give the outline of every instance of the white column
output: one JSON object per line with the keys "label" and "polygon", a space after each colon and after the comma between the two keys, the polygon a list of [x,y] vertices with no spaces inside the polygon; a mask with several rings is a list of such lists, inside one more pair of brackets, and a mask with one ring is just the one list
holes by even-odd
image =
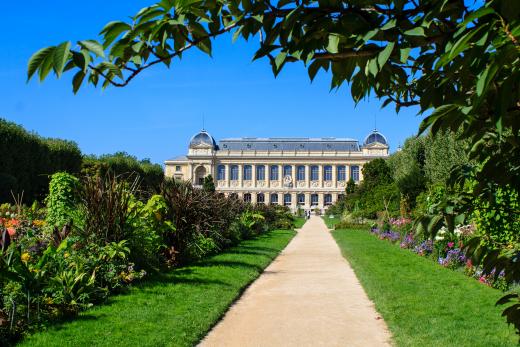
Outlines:
{"label": "white column", "polygon": [[238,164],[238,173],[239,183],[239,187],[242,188],[243,186],[243,164]]}
{"label": "white column", "polygon": [[291,168],[292,166],[292,177],[293,187],[296,187],[296,165],[292,165]]}
{"label": "white column", "polygon": [[257,175],[256,170],[256,164],[252,164],[251,166],[252,172],[252,187],[256,187],[256,179],[257,181],[256,173]]}
{"label": "white column", "polygon": [[227,164],[225,166],[225,175],[226,187],[230,187],[230,166],[231,165]]}
{"label": "white column", "polygon": [[252,204],[256,204],[257,202],[257,193],[251,193],[251,202]]}
{"label": "white column", "polygon": [[279,187],[282,187],[283,185],[283,165],[278,165],[278,175]]}
{"label": "white column", "polygon": [[318,185],[319,187],[323,187],[323,165],[320,164],[318,167],[319,170],[318,183],[319,181]]}
{"label": "white column", "polygon": [[270,185],[270,165],[265,164],[267,165],[263,166],[265,167],[265,175],[266,187],[269,187]]}
{"label": "white column", "polygon": [[361,165],[359,165],[359,181],[361,182],[363,179],[362,168],[364,167]]}
{"label": "white column", "polygon": [[309,165],[305,165],[305,187],[308,188],[310,187],[310,167]]}
{"label": "white column", "polygon": [[350,179],[350,165],[345,165],[345,169],[346,181],[348,182]]}
{"label": "white column", "polygon": [[318,208],[323,209],[324,207],[324,193],[318,193]]}
{"label": "white column", "polygon": [[311,203],[311,194],[309,193],[305,193],[305,206],[304,204],[305,209],[310,209]]}
{"label": "white column", "polygon": [[332,187],[336,187],[337,185],[337,167],[336,165],[332,165]]}

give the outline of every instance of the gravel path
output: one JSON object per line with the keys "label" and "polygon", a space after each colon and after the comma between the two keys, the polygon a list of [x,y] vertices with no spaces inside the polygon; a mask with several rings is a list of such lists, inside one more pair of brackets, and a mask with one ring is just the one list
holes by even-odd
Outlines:
{"label": "gravel path", "polygon": [[383,320],[376,311],[373,304],[367,297],[348,262],[344,258],[322,219],[318,217],[311,217],[286,248],[230,309],[224,317],[202,341],[200,346],[345,346],[391,346],[391,336]]}

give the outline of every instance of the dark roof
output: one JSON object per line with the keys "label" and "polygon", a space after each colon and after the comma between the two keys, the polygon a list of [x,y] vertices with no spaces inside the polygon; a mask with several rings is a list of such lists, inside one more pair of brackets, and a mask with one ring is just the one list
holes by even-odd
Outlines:
{"label": "dark roof", "polygon": [[216,143],[214,139],[209,133],[204,130],[202,130],[202,131],[196,134],[191,138],[189,146],[191,148],[196,147],[202,145],[208,145],[214,147],[212,148],[216,148]]}
{"label": "dark roof", "polygon": [[172,158],[171,158],[166,161],[183,161],[188,160],[187,156],[183,155],[184,156],[179,156]]}
{"label": "dark roof", "polygon": [[388,143],[386,139],[385,136],[378,131],[377,130],[373,130],[365,139],[364,141],[364,145],[368,145],[374,143],[380,143],[385,145],[389,144]]}
{"label": "dark roof", "polygon": [[263,151],[267,150],[274,151],[354,151],[359,151],[359,145],[357,140],[345,138],[261,138],[246,137],[242,138],[234,138],[222,139],[219,143],[218,150],[232,150],[251,151],[258,150]]}

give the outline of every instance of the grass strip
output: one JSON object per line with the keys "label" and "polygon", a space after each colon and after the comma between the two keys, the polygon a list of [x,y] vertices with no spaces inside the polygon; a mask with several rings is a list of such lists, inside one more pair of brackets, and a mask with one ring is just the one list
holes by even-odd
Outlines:
{"label": "grass strip", "polygon": [[508,326],[501,316],[501,308],[495,307],[495,303],[502,294],[500,291],[486,286],[460,272],[444,268],[427,259],[384,241],[378,239],[364,230],[349,230],[334,230],[333,235],[342,251],[343,255],[348,259],[362,285],[391,330],[396,346],[516,346],[518,341],[513,328]]}
{"label": "grass strip", "polygon": [[152,278],[132,287],[127,294],[112,297],[107,304],[96,307],[82,313],[73,320],[58,325],[54,325],[47,330],[27,337],[20,345],[25,346],[194,346],[211,329],[243,291],[283,249],[296,233],[292,231],[276,230],[251,240],[243,241],[237,246],[190,266],[182,267]]}

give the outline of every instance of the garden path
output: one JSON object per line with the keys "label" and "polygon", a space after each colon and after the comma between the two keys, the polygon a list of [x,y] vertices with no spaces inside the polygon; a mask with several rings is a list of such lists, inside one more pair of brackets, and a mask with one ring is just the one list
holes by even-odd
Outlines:
{"label": "garden path", "polygon": [[376,311],[373,304],[368,298],[349,264],[344,258],[321,217],[312,217],[302,228],[285,249],[229,310],[223,318],[203,340],[199,346],[378,346],[391,346],[391,336],[383,320]]}

